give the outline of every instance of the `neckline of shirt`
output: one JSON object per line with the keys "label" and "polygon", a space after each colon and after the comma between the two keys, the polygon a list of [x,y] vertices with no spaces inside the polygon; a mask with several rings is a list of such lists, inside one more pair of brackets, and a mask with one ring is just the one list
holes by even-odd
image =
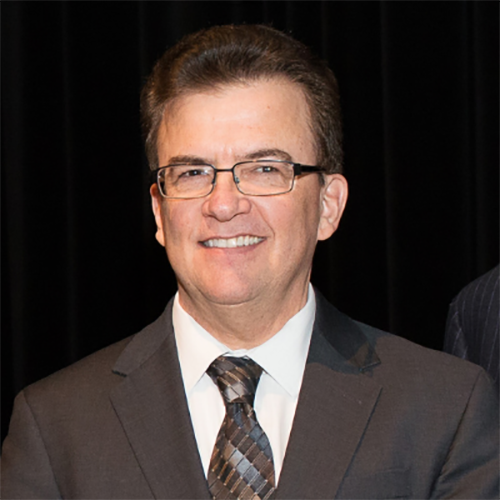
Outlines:
{"label": "neckline of shirt", "polygon": [[182,375],[186,393],[189,395],[206,371],[208,367],[218,356],[223,355],[242,357],[247,356],[252,359],[262,367],[264,371],[286,390],[289,395],[296,398],[299,392],[311,337],[315,314],[316,305],[313,287],[309,284],[307,301],[305,306],[286,323],[283,328],[267,341],[259,346],[249,350],[241,349],[234,351],[230,349],[214,337],[200,325],[181,307],[177,293],[174,299],[172,318]]}

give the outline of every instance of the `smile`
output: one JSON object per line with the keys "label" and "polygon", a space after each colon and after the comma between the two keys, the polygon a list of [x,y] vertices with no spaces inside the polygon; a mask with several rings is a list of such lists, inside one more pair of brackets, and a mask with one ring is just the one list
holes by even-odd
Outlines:
{"label": "smile", "polygon": [[231,238],[220,238],[210,239],[203,242],[202,243],[204,246],[212,248],[235,248],[247,246],[255,245],[259,243],[265,239],[263,238],[252,236],[247,235]]}

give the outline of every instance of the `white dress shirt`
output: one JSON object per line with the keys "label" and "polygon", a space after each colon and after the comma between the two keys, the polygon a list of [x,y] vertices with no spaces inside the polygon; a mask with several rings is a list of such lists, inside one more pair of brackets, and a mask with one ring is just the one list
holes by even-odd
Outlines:
{"label": "white dress shirt", "polygon": [[173,324],[183,381],[197,444],[204,471],[207,476],[211,457],[217,436],[225,415],[225,407],[219,390],[210,377],[206,373],[207,368],[219,355],[246,356],[252,359],[262,367],[263,371],[257,388],[254,405],[257,418],[269,439],[273,454],[276,482],[278,482],[295,412],[311,338],[316,306],[313,288],[309,285],[307,304],[297,314],[290,319],[280,331],[262,345],[249,350],[244,349],[233,351],[217,340],[204,329],[181,307],[177,293],[173,307]]}

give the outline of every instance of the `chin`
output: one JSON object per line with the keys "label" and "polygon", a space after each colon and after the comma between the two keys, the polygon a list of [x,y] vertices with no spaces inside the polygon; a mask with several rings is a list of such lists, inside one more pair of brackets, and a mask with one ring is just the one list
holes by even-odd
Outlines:
{"label": "chin", "polygon": [[238,280],[217,280],[216,284],[214,285],[202,287],[200,290],[207,300],[215,304],[231,306],[235,306],[240,304],[247,303],[259,296],[259,288],[257,284],[249,284],[247,280],[244,284]]}

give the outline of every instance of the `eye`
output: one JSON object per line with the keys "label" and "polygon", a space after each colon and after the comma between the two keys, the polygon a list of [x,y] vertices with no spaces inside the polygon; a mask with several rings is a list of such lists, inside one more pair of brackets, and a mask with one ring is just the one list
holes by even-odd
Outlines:
{"label": "eye", "polygon": [[257,169],[263,173],[270,173],[278,171],[278,170],[275,166],[269,165],[263,165]]}
{"label": "eye", "polygon": [[207,175],[207,174],[206,170],[198,169],[191,169],[183,172],[179,177],[193,177],[203,175]]}
{"label": "eye", "polygon": [[253,165],[253,170],[255,174],[274,174],[279,173],[282,171],[283,167],[281,164],[277,163],[270,163],[272,162],[267,163],[263,162],[265,163],[258,163]]}
{"label": "eye", "polygon": [[200,181],[203,179],[210,178],[211,174],[211,169],[202,165],[179,165],[173,166],[170,170],[171,178],[173,182],[185,182]]}

